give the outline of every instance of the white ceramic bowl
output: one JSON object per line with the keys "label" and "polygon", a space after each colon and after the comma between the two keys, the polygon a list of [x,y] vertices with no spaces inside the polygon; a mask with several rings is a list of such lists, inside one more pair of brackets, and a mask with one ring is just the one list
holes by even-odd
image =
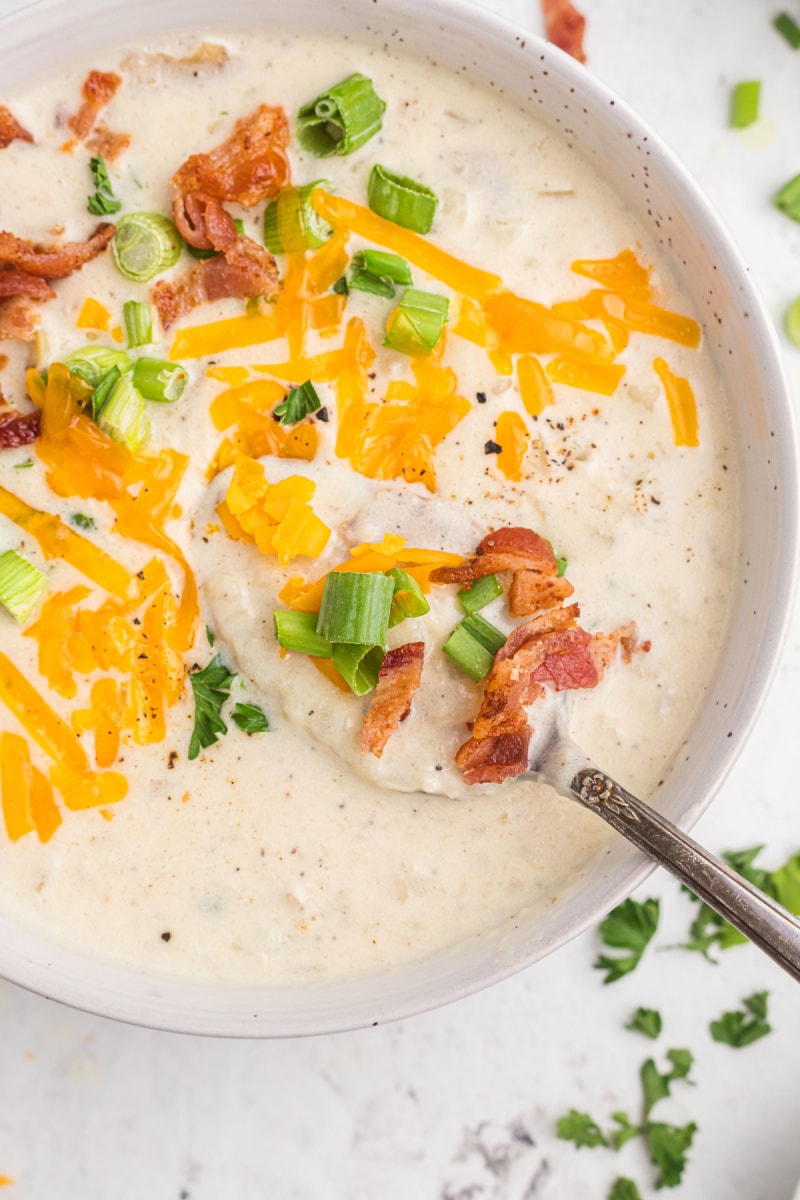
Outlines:
{"label": "white ceramic bowl", "polygon": [[[704,321],[731,404],[741,481],[743,556],[735,591],[729,645],[680,758],[659,793],[661,811],[685,828],[691,826],[716,792],[741,747],[768,688],[786,628],[796,558],[797,486],[789,403],[774,332],[732,243],[696,185],[655,134],[587,71],[553,47],[469,4],[440,0],[227,0],[222,18],[227,25],[287,27],[373,34],[435,57],[441,68],[460,68],[497,84],[539,118],[563,131],[649,225]],[[0,975],[45,995],[103,1015],[174,1030],[233,1036],[294,1036],[365,1026],[430,1009],[495,983],[558,948],[624,898],[645,876],[650,865],[620,838],[567,897],[515,927],[496,930],[449,953],[374,978],[289,988],[239,988],[160,980],[79,955],[0,916]],[[216,28],[222,12],[213,0],[44,0],[0,22],[0,78],[7,87],[99,47],[176,28]]]}

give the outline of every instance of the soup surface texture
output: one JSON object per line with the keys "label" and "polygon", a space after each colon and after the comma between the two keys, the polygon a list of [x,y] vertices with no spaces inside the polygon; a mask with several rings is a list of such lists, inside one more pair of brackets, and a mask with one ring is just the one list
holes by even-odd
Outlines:
{"label": "soup surface texture", "polygon": [[[550,542],[575,592],[552,606],[580,604],[580,626],[593,636],[636,624],[629,655],[614,654],[597,685],[565,692],[573,733],[595,759],[638,794],[651,798],[680,745],[720,653],[736,553],[736,488],[721,386],[687,300],[645,227],[567,142],[498,92],[381,44],[215,31],[100,54],[1,100],[23,131],[0,150],[1,228],[33,248],[85,242],[99,226],[142,211],[173,217],[191,192],[205,196],[190,228],[223,230],[146,281],[121,275],[110,246],[62,278],[41,270],[55,295],[0,299],[0,330],[12,310],[38,328],[0,342],[0,387],[7,403],[24,414],[44,411],[36,439],[0,449],[0,551],[16,550],[46,577],[38,602],[22,622],[0,609],[0,714],[4,831],[0,836],[3,910],[92,954],[158,974],[235,983],[287,983],[377,972],[437,953],[557,900],[608,843],[602,822],[529,780],[470,784],[455,759],[479,712],[483,691],[441,648],[465,616],[456,584],[429,582],[430,570],[461,562],[493,530],[525,527]],[[362,725],[375,693],[353,694],[328,660],[278,646],[274,610],[317,612],[325,573],[363,559],[376,573],[406,567],[420,584],[430,610],[389,628],[388,646],[423,644],[422,682],[380,755],[362,749]],[[112,419],[68,355],[91,346],[127,352],[122,379],[146,357],[180,365],[189,380],[177,400],[146,400],[135,431]],[[377,132],[350,153],[318,158],[297,137],[297,112],[354,72],[367,77],[385,106]],[[227,198],[202,172],[263,105],[286,113],[285,175],[252,197]],[[420,234],[371,213],[368,198],[374,166],[436,194],[432,230]],[[264,267],[264,212],[275,200],[280,244],[268,299],[212,282],[255,242]],[[399,344],[397,309],[416,291],[448,302],[428,345]],[[353,274],[362,250],[398,255],[413,279],[365,291]],[[481,615],[504,635],[529,618],[509,615],[510,570]],[[132,300],[150,307],[153,339],[132,347],[122,307]],[[286,398],[307,382],[320,405],[293,422]],[[176,315],[168,309],[190,272],[203,301]],[[0,283],[29,261],[0,235]],[[310,248],[297,229],[312,211],[323,230]],[[226,166],[247,163],[248,125]],[[169,182],[189,160],[193,187]]]}

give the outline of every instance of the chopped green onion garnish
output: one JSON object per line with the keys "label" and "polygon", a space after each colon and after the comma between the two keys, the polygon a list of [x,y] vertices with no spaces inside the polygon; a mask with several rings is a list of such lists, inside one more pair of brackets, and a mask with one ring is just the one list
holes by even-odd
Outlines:
{"label": "chopped green onion garnish", "polygon": [[500,650],[507,640],[506,635],[477,613],[472,613],[464,619],[461,623],[468,633],[494,655]]}
{"label": "chopped green onion garnish", "polygon": [[496,575],[492,574],[478,579],[468,588],[458,592],[457,597],[463,609],[469,614],[476,612],[490,603],[502,594],[503,589]]}
{"label": "chopped green onion garnish", "polygon": [[269,731],[269,724],[265,713],[258,705],[238,702],[230,714],[232,720],[237,727],[244,732],[250,734]]}
{"label": "chopped green onion garnish", "polygon": [[149,344],[153,341],[152,324],[152,313],[149,303],[132,300],[128,300],[123,306],[123,315],[129,349]]}
{"label": "chopped green onion garnish", "polygon": [[349,289],[346,276],[342,276],[333,286],[331,290],[333,293],[346,296],[349,294]]}
{"label": "chopped green onion garnish", "polygon": [[318,180],[299,188],[295,187],[285,187],[264,211],[264,241],[267,248],[272,254],[288,252],[301,252],[322,246],[332,234],[332,228],[316,211],[310,201],[310,196],[316,188],[329,189],[330,185],[328,180]]}
{"label": "chopped green onion garnish", "polygon": [[331,657],[331,643],[316,632],[317,614],[312,612],[298,612],[291,610],[275,610],[273,614],[275,636],[280,646],[284,649],[326,659]]}
{"label": "chopped green onion garnish", "polygon": [[778,191],[774,198],[775,205],[788,216],[794,220],[800,221],[800,174],[795,176]]}
{"label": "chopped green onion garnish", "polygon": [[332,654],[332,663],[356,695],[363,695],[371,691],[377,686],[378,678],[384,655],[383,645],[334,644]]}
{"label": "chopped green onion garnish", "polygon": [[113,367],[118,367],[121,373],[127,372],[131,366],[131,359],[125,351],[101,346],[88,346],[65,355],[63,361],[71,373],[82,378],[93,387],[97,387],[101,381]]}
{"label": "chopped green onion garnish", "polygon": [[70,515],[70,522],[77,527],[86,530],[92,530],[96,528],[96,524],[93,518],[81,512],[76,512]]}
{"label": "chopped green onion garnish", "polygon": [[564,575],[568,566],[568,560],[564,557],[560,555],[556,557],[557,577],[560,578]]}
{"label": "chopped green onion garnish", "polygon": [[301,385],[291,389],[283,401],[275,407],[274,414],[280,418],[280,424],[287,426],[294,425],[321,407],[321,401],[311,381],[307,381]]}
{"label": "chopped green onion garnish", "polygon": [[784,322],[786,333],[794,345],[800,348],[800,296],[789,306],[785,314]]}
{"label": "chopped green onion garnish", "polygon": [[420,234],[427,234],[432,226],[438,202],[436,194],[424,185],[407,177],[392,174],[379,164],[374,164],[368,186],[368,204],[373,211],[386,219]]}
{"label": "chopped green onion garnish", "polygon": [[402,568],[392,568],[385,572],[388,578],[393,579],[394,589],[389,618],[389,626],[392,627],[408,618],[416,618],[424,615],[430,611],[430,606],[417,580]]}
{"label": "chopped green onion garnish", "polygon": [[112,439],[125,444],[131,451],[137,451],[148,441],[151,433],[150,423],[145,410],[145,401],[129,379],[122,377],[115,382],[96,419],[99,427]]}
{"label": "chopped green onion garnish", "polygon": [[480,682],[491,670],[495,656],[480,643],[464,626],[463,621],[452,632],[441,649],[467,674],[476,682]]}
{"label": "chopped green onion garnish", "polygon": [[121,207],[121,203],[113,194],[113,189],[103,156],[90,157],[89,166],[96,191],[93,195],[89,196],[87,204],[88,211],[96,215],[108,215],[117,212]]}
{"label": "chopped green onion garnish", "polygon": [[32,457],[27,459],[13,465],[13,470],[19,470],[28,469],[33,467],[34,463]]}
{"label": "chopped green onion garnish", "polygon": [[112,257],[120,273],[127,279],[140,282],[147,281],[175,264],[179,258],[184,243],[172,222],[162,214],[150,212],[139,212],[124,216],[119,220],[111,246]]}
{"label": "chopped green onion garnish", "polygon": [[411,269],[407,261],[395,254],[376,250],[364,250],[356,253],[352,258],[346,281],[349,289],[363,291],[389,298],[395,296],[396,284],[408,285],[412,283]]}
{"label": "chopped green onion garnish", "polygon": [[384,345],[409,355],[415,356],[428,354],[435,347],[441,336],[449,312],[449,300],[443,296],[411,288],[407,288],[399,305],[392,311],[387,321]]}
{"label": "chopped green onion garnish", "polygon": [[159,402],[173,402],[181,396],[188,382],[188,374],[185,368],[178,363],[144,356],[135,361],[132,377],[132,382],[144,399]]}
{"label": "chopped green onion garnish", "polygon": [[376,94],[370,79],[356,72],[323,93],[312,102],[301,107],[297,116],[297,136],[302,146],[316,157],[351,154],[380,130],[386,105]]}
{"label": "chopped green onion garnish", "polygon": [[739,82],[733,89],[731,104],[730,125],[734,128],[744,128],[755,123],[758,119],[761,87],[760,81]]}
{"label": "chopped green onion garnish", "polygon": [[800,47],[800,27],[794,19],[788,14],[784,12],[776,16],[773,22],[773,26],[784,38],[791,47],[796,50]]}
{"label": "chopped green onion garnish", "polygon": [[91,396],[92,418],[97,421],[106,403],[111,392],[117,383],[123,377],[119,366],[114,365],[102,378],[94,390]]}
{"label": "chopped green onion garnish", "polygon": [[35,566],[15,550],[9,549],[0,555],[0,602],[18,622],[24,623],[32,613],[40,597],[47,586],[47,577]]}
{"label": "chopped green onion garnish", "polygon": [[364,647],[385,645],[395,582],[384,573],[330,572],[326,577],[316,630],[331,643],[359,644]]}

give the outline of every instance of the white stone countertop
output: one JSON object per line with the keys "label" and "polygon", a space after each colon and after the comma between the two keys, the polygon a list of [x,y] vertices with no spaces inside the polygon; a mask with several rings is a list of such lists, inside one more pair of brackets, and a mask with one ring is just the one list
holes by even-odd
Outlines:
{"label": "white stone countertop", "polygon": [[[617,1174],[635,1179],[645,1200],[655,1196],[655,1174],[639,1139],[620,1150],[578,1148],[555,1137],[555,1121],[571,1107],[588,1111],[607,1129],[616,1110],[640,1115],[639,1066],[651,1054],[665,1070],[667,1048],[688,1047],[695,1056],[691,1087],[679,1082],[657,1111],[660,1120],[698,1126],[682,1185],[673,1193],[682,1200],[790,1200],[800,1173],[800,994],[787,976],[749,945],[727,950],[718,966],[668,944],[685,938],[693,907],[672,879],[658,870],[636,894],[662,898],[662,927],[637,972],[607,988],[592,965],[599,946],[596,933],[584,935],[553,957],[494,988],[441,1010],[382,1028],[305,1040],[273,1042],[202,1040],[118,1025],[61,1006],[0,983],[0,1171],[13,1181],[2,1194],[10,1200],[544,1200],[605,1200]],[[588,66],[651,122],[693,172],[728,224],[776,321],[800,289],[800,229],[769,205],[774,190],[800,170],[800,57],[770,27],[782,3],[800,21],[799,0],[581,0],[588,19]],[[752,737],[714,804],[695,829],[696,836],[716,852],[764,843],[763,865],[776,866],[800,847],[798,788],[791,761],[800,710],[800,621],[796,614],[774,687]],[[711,1041],[707,1024],[751,993],[768,989],[773,1033],[741,1051]],[[745,134],[727,128],[730,87],[742,79],[762,79],[762,121]],[[488,6],[537,33],[543,30],[538,0],[495,0]],[[639,1005],[660,1009],[665,1029],[656,1043],[624,1028]],[[800,393],[800,353],[784,339],[785,363],[796,396]],[[0,14],[15,8],[15,0],[0,0]]]}

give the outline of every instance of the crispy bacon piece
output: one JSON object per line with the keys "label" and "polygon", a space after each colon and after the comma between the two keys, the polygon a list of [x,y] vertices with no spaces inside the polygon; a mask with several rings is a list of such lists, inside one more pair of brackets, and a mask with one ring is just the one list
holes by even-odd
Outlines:
{"label": "crispy bacon piece", "polygon": [[32,143],[33,137],[19,122],[5,105],[0,105],[0,149],[4,149],[15,140],[21,140]]}
{"label": "crispy bacon piece", "polygon": [[187,199],[192,194],[198,192],[222,201],[236,202],[248,207],[273,196],[290,181],[290,169],[286,150],[289,140],[289,124],[283,108],[260,105],[251,115],[237,121],[229,138],[211,151],[191,156],[172,177],[174,218],[181,235],[195,248],[208,249],[213,245],[207,236],[204,224],[195,225],[187,212]]}
{"label": "crispy bacon piece", "polygon": [[378,683],[362,729],[361,754],[370,753],[380,758],[391,735],[398,726],[409,715],[413,696],[420,685],[424,654],[424,642],[411,642],[386,652],[379,674]]}
{"label": "crispy bacon piece", "polygon": [[231,297],[245,298],[274,295],[278,289],[278,275],[274,257],[248,237],[238,236],[235,243],[226,253],[202,261],[172,282],[160,280],[154,286],[152,296],[164,329],[168,328],[180,317],[201,303]]}
{"label": "crispy bacon piece", "polygon": [[82,87],[83,102],[77,112],[67,120],[67,125],[79,141],[84,141],[92,131],[100,112],[112,99],[122,83],[122,78],[114,73],[91,70]]}
{"label": "crispy bacon piece", "polygon": [[31,341],[38,327],[40,318],[39,310],[26,298],[17,296],[8,299],[0,300],[0,342],[7,340]]}
{"label": "crispy bacon piece", "polygon": [[525,569],[515,571],[508,596],[509,612],[512,617],[528,616],[538,611],[548,609],[559,605],[573,594],[574,588],[564,576],[560,577],[553,574],[543,574],[537,571]]}
{"label": "crispy bacon piece", "polygon": [[230,54],[223,45],[203,41],[191,54],[179,57],[164,53],[145,52],[129,54],[123,61],[121,65],[127,76],[133,76],[146,82],[154,82],[165,71],[169,71],[195,75],[221,70],[230,60]]}
{"label": "crispy bacon piece", "polygon": [[13,268],[3,269],[0,265],[0,298],[27,296],[33,300],[43,301],[53,298],[55,293],[46,280]]}
{"label": "crispy bacon piece", "polygon": [[11,448],[29,444],[36,440],[40,432],[41,414],[38,410],[25,414],[21,414],[10,408],[0,408],[0,448]]}
{"label": "crispy bacon piece", "polygon": [[544,613],[514,630],[498,654],[487,678],[483,700],[470,739],[460,747],[455,760],[468,784],[500,782],[527,769],[527,749],[531,731],[524,708],[543,695],[546,687],[557,690],[594,688],[620,646],[626,662],[636,650],[649,650],[649,643],[639,643],[635,625],[629,624],[608,635],[591,635],[577,624],[580,607],[574,605]]}
{"label": "crispy bacon piece", "polygon": [[465,587],[485,576],[507,570],[517,571],[528,570],[555,576],[557,572],[556,557],[549,543],[533,531],[524,527],[506,527],[492,532],[482,539],[475,554],[464,559],[459,565],[439,567],[433,570],[430,576],[433,583],[457,583]]}
{"label": "crispy bacon piece", "polygon": [[46,280],[60,279],[68,276],[96,257],[104,250],[114,236],[115,226],[110,223],[100,223],[86,242],[66,243],[59,247],[43,247],[34,245],[6,231],[0,231],[0,268],[12,267],[27,274]]}
{"label": "crispy bacon piece", "polygon": [[129,147],[132,137],[126,133],[119,133],[111,130],[104,124],[100,122],[86,140],[85,144],[90,153],[96,156],[101,156],[108,162],[115,163],[119,156]]}
{"label": "crispy bacon piece", "polygon": [[542,8],[544,17],[546,38],[580,62],[585,64],[586,58],[583,46],[586,19],[575,7],[570,0],[542,0]]}

